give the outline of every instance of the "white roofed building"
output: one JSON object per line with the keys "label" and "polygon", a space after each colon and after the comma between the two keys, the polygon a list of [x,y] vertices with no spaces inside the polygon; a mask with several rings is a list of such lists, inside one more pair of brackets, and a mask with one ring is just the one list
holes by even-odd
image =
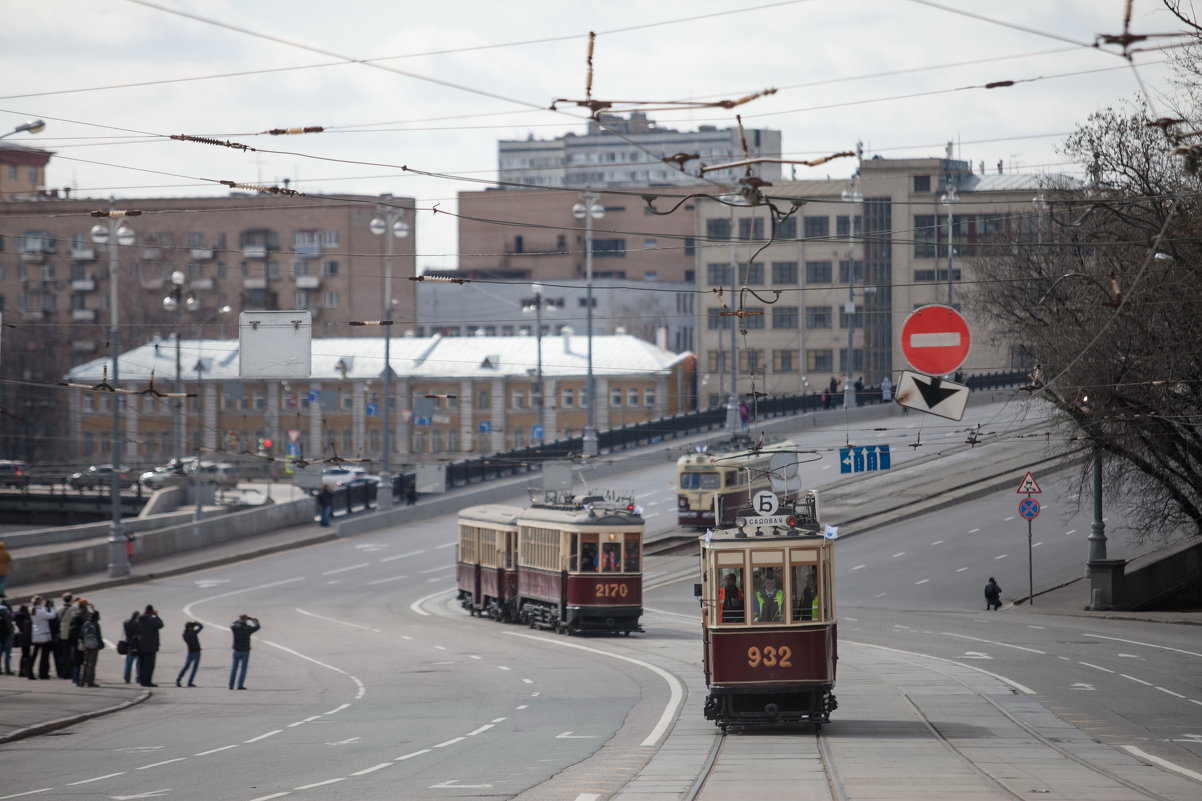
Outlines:
{"label": "white roofed building", "polygon": [[[272,455],[282,457],[291,443],[306,460],[332,456],[379,459],[382,446],[384,343],[382,338],[313,338],[310,378],[302,380],[248,379],[240,376],[238,340],[180,340],[182,390],[194,396],[184,400],[185,453],[200,449],[203,456],[254,452],[259,439],[273,441]],[[434,337],[403,336],[391,338],[393,464],[465,458],[535,445],[540,418],[537,397],[540,339],[533,336]],[[600,431],[692,410],[695,360],[691,352],[677,354],[632,335],[593,336],[593,370],[596,393],[595,424]],[[121,397],[124,461],[135,466],[172,458],[171,399],[148,394],[124,395],[78,389],[70,394],[69,432],[78,461],[102,461],[110,451],[110,401]],[[580,434],[585,424],[588,338],[565,329],[562,334],[541,337],[544,443]],[[119,361],[120,388],[143,392],[153,379],[157,391],[168,392],[175,386],[175,340],[156,340],[121,354]],[[69,384],[91,386],[106,380],[110,359],[99,359],[74,367],[66,376]]]}

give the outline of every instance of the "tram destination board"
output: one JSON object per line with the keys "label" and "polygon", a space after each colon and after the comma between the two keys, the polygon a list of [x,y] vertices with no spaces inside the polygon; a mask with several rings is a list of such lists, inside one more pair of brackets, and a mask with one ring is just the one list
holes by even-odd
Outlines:
{"label": "tram destination board", "polygon": [[790,515],[773,515],[769,516],[749,516],[742,519],[743,525],[747,526],[766,527],[787,527]]}

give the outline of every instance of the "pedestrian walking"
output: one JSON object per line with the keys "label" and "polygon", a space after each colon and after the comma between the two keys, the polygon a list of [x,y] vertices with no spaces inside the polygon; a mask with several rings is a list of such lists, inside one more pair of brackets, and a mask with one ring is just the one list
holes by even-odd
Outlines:
{"label": "pedestrian walking", "polygon": [[142,687],[158,687],[153,681],[155,665],[160,644],[159,630],[163,628],[163,622],[152,605],[147,605],[143,614],[138,617],[139,681]]}
{"label": "pedestrian walking", "polygon": [[100,615],[97,610],[89,608],[86,612],[81,612],[80,616],[86,617],[81,627],[80,641],[83,657],[79,686],[88,687],[98,687],[95,678],[96,669],[99,653],[105,646],[100,626]]}
{"label": "pedestrian walking", "polygon": [[984,594],[987,604],[986,609],[995,611],[1000,608],[1001,604],[1000,596],[1002,589],[997,583],[994,577],[989,577],[988,581],[984,589]]}
{"label": "pedestrian walking", "polygon": [[863,401],[864,385],[862,377],[858,377],[854,383],[855,401],[857,407],[863,406]]}
{"label": "pedestrian walking", "polygon": [[839,382],[836,377],[832,377],[830,381],[824,397],[825,397],[824,407],[829,409],[834,405],[839,389]]}
{"label": "pedestrian walking", "polygon": [[32,651],[29,678],[48,680],[50,676],[50,668],[51,654],[54,647],[53,634],[50,623],[59,617],[53,606],[53,601],[36,595],[32,600],[31,619],[31,640],[33,647]]}
{"label": "pedestrian walking", "polygon": [[12,561],[12,557],[4,541],[0,541],[0,599],[6,598],[6,584],[11,571]]}
{"label": "pedestrian walking", "polygon": [[78,598],[72,606],[73,614],[70,618],[70,625],[63,628],[65,638],[69,645],[69,655],[71,662],[71,678],[76,685],[83,687],[82,674],[85,657],[85,648],[82,642],[84,625],[90,618],[92,609],[86,599]]}
{"label": "pedestrian walking", "polygon": [[201,657],[201,647],[198,636],[204,625],[193,620],[185,623],[182,636],[187,648],[187,654],[185,662],[176,679],[175,683],[177,687],[181,687],[181,682],[191,666],[191,674],[188,679],[187,687],[196,687],[194,681]]}
{"label": "pedestrian walking", "polygon": [[54,650],[55,674],[60,678],[75,680],[75,674],[78,627],[74,625],[78,609],[73,593],[67,592],[61,596],[61,604],[58,609],[59,617],[55,626]]}
{"label": "pedestrian walking", "polygon": [[320,520],[320,525],[324,527],[329,527],[333,508],[334,494],[331,489],[323,484],[317,495],[317,503],[319,508]]}
{"label": "pedestrian walking", "polygon": [[258,619],[242,613],[230,626],[233,636],[232,655],[233,655],[229,681],[229,690],[235,690],[235,681],[238,690],[245,690],[245,680],[251,647],[251,636],[261,628]]}
{"label": "pedestrian walking", "polygon": [[11,666],[11,658],[16,629],[12,610],[3,598],[0,598],[0,673],[7,675],[14,675]]}
{"label": "pedestrian walking", "polygon": [[892,382],[887,374],[883,379],[880,386],[881,392],[881,398],[883,403],[888,403],[892,401]]}
{"label": "pedestrian walking", "polygon": [[123,627],[125,650],[121,651],[119,646],[119,653],[123,653],[125,657],[123,676],[126,684],[131,683],[131,673],[137,682],[141,684],[139,657],[139,631],[138,620],[141,614],[135,610],[128,619],[123,622]]}

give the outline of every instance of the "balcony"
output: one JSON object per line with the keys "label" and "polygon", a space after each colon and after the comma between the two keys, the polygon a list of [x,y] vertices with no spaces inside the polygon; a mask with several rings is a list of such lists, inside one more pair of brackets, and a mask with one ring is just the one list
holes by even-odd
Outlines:
{"label": "balcony", "polygon": [[89,247],[77,246],[70,249],[70,255],[72,259],[79,261],[91,261],[96,259],[96,249]]}
{"label": "balcony", "polygon": [[189,282],[190,289],[197,291],[208,291],[213,289],[214,283],[212,278],[201,278],[199,279],[195,279]]}
{"label": "balcony", "polygon": [[154,278],[145,278],[140,281],[140,284],[143,289],[150,290],[161,290],[164,286],[167,280],[159,276]]}
{"label": "balcony", "polygon": [[32,263],[39,264],[45,262],[45,253],[41,251],[22,251],[20,256],[21,261],[25,263]]}
{"label": "balcony", "polygon": [[319,258],[322,254],[320,246],[316,244],[306,244],[302,245],[296,245],[294,251],[296,257],[303,259],[312,259]]}
{"label": "balcony", "polygon": [[71,343],[71,347],[73,351],[84,353],[87,352],[95,352],[98,348],[97,343],[93,340],[73,340]]}
{"label": "balcony", "polygon": [[94,322],[97,317],[97,312],[95,309],[81,308],[81,309],[72,309],[72,319],[76,321],[85,322]]}
{"label": "balcony", "polygon": [[140,252],[140,259],[144,261],[151,261],[160,260],[162,257],[162,249],[155,247],[143,247]]}
{"label": "balcony", "polygon": [[263,290],[267,288],[267,279],[263,277],[259,277],[257,278],[245,278],[243,282],[244,289],[251,290]]}
{"label": "balcony", "polygon": [[24,310],[21,312],[23,320],[34,321],[45,320],[48,314],[43,310],[37,309],[35,310]]}
{"label": "balcony", "polygon": [[298,289],[320,289],[320,276],[314,275],[301,275],[295,277],[295,284]]}
{"label": "balcony", "polygon": [[266,245],[247,245],[242,248],[242,254],[245,259],[267,259],[268,249]]}
{"label": "balcony", "polygon": [[190,259],[197,261],[206,261],[214,259],[214,249],[210,248],[192,248],[190,251]]}
{"label": "balcony", "polygon": [[78,292],[88,292],[95,291],[97,286],[95,277],[88,277],[73,279],[71,282],[71,290]]}

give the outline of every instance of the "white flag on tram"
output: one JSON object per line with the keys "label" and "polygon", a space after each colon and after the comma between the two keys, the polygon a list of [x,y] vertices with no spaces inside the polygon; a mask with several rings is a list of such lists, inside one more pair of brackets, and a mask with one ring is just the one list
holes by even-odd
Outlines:
{"label": "white flag on tram", "polygon": [[831,525],[826,525],[824,533],[825,538],[830,539],[838,539],[838,527]]}
{"label": "white flag on tram", "polygon": [[706,542],[712,541],[713,537],[713,530],[707,528],[705,538]]}

